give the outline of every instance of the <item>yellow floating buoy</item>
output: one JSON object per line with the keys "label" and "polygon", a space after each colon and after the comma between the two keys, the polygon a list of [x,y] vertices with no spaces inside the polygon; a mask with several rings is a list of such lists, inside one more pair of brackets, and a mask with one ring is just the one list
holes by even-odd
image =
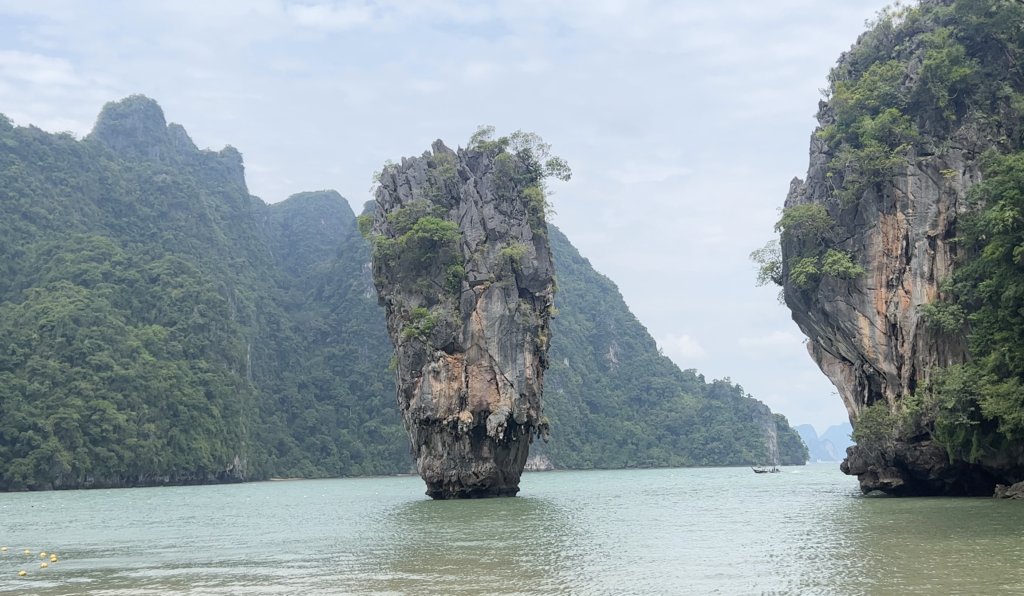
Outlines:
{"label": "yellow floating buoy", "polygon": [[0,551],[7,551],[8,549],[8,547],[0,547]]}
{"label": "yellow floating buoy", "polygon": [[47,553],[45,552],[40,552],[39,555],[41,557],[46,557],[47,555]]}
{"label": "yellow floating buoy", "polygon": [[51,555],[50,559],[51,563],[58,561],[56,555]]}
{"label": "yellow floating buoy", "polygon": [[42,563],[41,563],[40,567],[42,568],[46,568],[48,567],[48,563],[44,563],[46,562]]}
{"label": "yellow floating buoy", "polygon": [[24,554],[31,554],[31,551],[27,549],[24,552]]}
{"label": "yellow floating buoy", "polygon": [[19,571],[18,575],[21,577],[23,577],[27,575],[27,572],[23,570],[21,571]]}

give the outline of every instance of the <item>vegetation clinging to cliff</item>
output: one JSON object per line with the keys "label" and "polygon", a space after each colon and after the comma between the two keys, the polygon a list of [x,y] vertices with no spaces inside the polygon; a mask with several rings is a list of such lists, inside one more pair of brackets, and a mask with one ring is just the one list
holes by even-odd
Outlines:
{"label": "vegetation clinging to cliff", "polygon": [[548,195],[546,179],[551,177],[564,181],[571,180],[571,169],[564,158],[550,155],[551,146],[535,133],[518,130],[510,135],[495,138],[496,128],[488,125],[479,127],[469,140],[468,149],[490,154],[494,164],[494,179],[500,197],[510,199],[518,194],[524,199],[528,209],[531,225],[535,233],[545,233],[545,221],[551,210],[551,206],[547,199]]}
{"label": "vegetation clinging to cliff", "polygon": [[864,270],[853,262],[849,253],[836,247],[841,230],[822,204],[811,203],[794,206],[784,210],[775,228],[783,240],[795,246],[794,255],[784,265],[779,240],[772,240],[766,246],[751,253],[750,258],[758,266],[757,285],[762,286],[769,283],[784,287],[787,281],[797,290],[808,290],[816,286],[823,275],[844,279],[849,279],[862,275]]}
{"label": "vegetation clinging to cliff", "polygon": [[881,12],[870,30],[831,72],[818,135],[832,150],[828,176],[836,197],[846,204],[858,201],[869,188],[879,191],[914,153],[931,153],[928,147],[970,118],[987,120],[1006,135],[997,141],[1020,148],[1020,115],[1006,109],[1019,110],[1024,100],[1024,78],[1020,66],[1022,48],[1020,24],[1024,18],[1024,4],[1011,0],[958,0],[954,2],[928,2],[913,6],[896,5]]}
{"label": "vegetation clinging to cliff", "polygon": [[[911,6],[896,4],[880,12],[868,31],[830,73],[816,137],[827,145],[829,158],[826,176],[834,201],[827,209],[848,209],[870,191],[880,195],[909,158],[941,149],[944,136],[971,119],[983,121],[1003,135],[995,139],[1005,150],[1019,150],[1022,144],[1020,109],[1024,104],[1024,75],[1019,64],[1024,53],[1021,29],[1024,5],[1011,0],[959,0],[943,2],[925,2]],[[823,274],[851,278],[863,273],[853,256],[832,245],[839,234],[830,229],[825,205],[797,205],[786,211],[776,230],[796,238],[797,254],[784,265],[769,245],[750,256],[759,265],[759,283],[789,281],[796,290],[813,288]]]}
{"label": "vegetation clinging to cliff", "polygon": [[943,406],[936,422],[936,432],[951,452],[964,453],[974,459],[1008,441],[1024,441],[1024,280],[1024,155],[1024,151],[1004,155],[993,154],[986,155],[985,180],[971,189],[974,211],[960,220],[965,257],[950,282],[945,283],[945,299],[922,307],[922,315],[946,332],[962,332],[968,326],[972,363],[933,372],[935,379],[928,390]]}

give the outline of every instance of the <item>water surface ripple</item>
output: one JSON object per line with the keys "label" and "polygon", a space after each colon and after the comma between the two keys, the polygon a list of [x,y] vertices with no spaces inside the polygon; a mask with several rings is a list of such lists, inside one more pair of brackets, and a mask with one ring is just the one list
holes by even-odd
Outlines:
{"label": "water surface ripple", "polygon": [[[870,499],[861,497],[854,481],[830,466],[808,466],[773,475],[754,475],[747,469],[677,469],[538,473],[524,475],[519,498],[448,502],[427,501],[419,478],[379,478],[256,483],[244,485],[0,494],[0,543],[10,549],[0,555],[0,593],[117,595],[302,594],[501,596],[524,595],[583,595],[790,594],[840,595],[1024,593],[1024,503],[981,499]],[[58,563],[41,570],[39,551],[58,553]]]}

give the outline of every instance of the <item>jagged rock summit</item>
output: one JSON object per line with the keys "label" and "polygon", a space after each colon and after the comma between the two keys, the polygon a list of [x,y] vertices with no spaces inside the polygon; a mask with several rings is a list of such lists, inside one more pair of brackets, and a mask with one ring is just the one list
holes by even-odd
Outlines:
{"label": "jagged rock summit", "polygon": [[[544,216],[543,177],[531,152],[509,152],[498,142],[455,152],[436,140],[431,151],[383,169],[372,215],[373,273],[380,304],[386,308],[388,332],[394,343],[399,406],[419,473],[427,484],[427,495],[437,499],[515,496],[533,436],[547,434],[541,399],[555,289],[553,268]],[[360,223],[365,234],[371,222],[367,218]]]}

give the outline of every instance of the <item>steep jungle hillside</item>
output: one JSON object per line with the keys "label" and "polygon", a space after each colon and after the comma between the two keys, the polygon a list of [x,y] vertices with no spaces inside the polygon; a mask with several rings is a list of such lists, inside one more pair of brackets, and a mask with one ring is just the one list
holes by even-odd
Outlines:
{"label": "steep jungle hillside", "polygon": [[0,268],[0,475],[2,488],[96,486],[221,481],[277,475],[351,475],[408,471],[408,459],[396,433],[386,353],[380,352],[382,319],[358,282],[367,254],[363,245],[346,243],[355,221],[348,204],[336,192],[307,193],[270,207],[247,193],[240,153],[229,147],[219,152],[197,150],[180,125],[168,124],[154,101],[137,96],[106,106],[92,134],[81,141],[0,120]]}
{"label": "steep jungle hillside", "polygon": [[859,477],[862,489],[902,494],[992,494],[996,484],[1024,481],[1024,314],[1024,277],[1020,247],[1024,245],[1024,71],[1024,3],[1011,0],[926,0],[917,4],[886,9],[832,71],[811,144],[811,161],[806,181],[794,180],[779,226],[781,252],[761,251],[762,279],[781,284],[795,321],[808,336],[811,355],[838,388],[853,422],[856,442],[842,468]]}
{"label": "steep jungle hillside", "polygon": [[803,464],[807,459],[807,449],[782,415],[772,415],[764,405],[745,394],[742,388],[725,380],[709,383],[693,369],[683,371],[661,353],[652,337],[628,308],[614,283],[593,269],[556,226],[549,226],[559,288],[555,303],[559,312],[552,325],[551,364],[546,376],[545,404],[552,428],[552,442],[538,447],[558,468],[604,468],[658,466],[703,466],[772,463],[766,451],[762,425],[777,426],[781,464]]}
{"label": "steep jungle hillside", "polygon": [[[368,268],[369,248],[346,201],[334,191],[306,192],[269,206],[247,192],[241,155],[230,146],[220,151],[198,150],[181,126],[167,123],[159,106],[147,97],[133,96],[105,106],[92,133],[81,140],[0,119],[0,490],[220,482],[283,476],[313,477],[408,472],[412,464],[396,408],[390,346]],[[548,452],[560,467],[737,463],[758,463],[765,458],[765,415],[754,426],[752,405],[739,388],[723,382],[707,385],[695,373],[682,373],[662,357],[606,279],[596,274],[559,234],[555,253],[564,304],[560,305],[566,341],[556,360],[571,363],[556,374],[548,401],[553,430]],[[781,447],[789,425],[777,424]],[[573,276],[594,276],[599,282],[576,281]]]}

